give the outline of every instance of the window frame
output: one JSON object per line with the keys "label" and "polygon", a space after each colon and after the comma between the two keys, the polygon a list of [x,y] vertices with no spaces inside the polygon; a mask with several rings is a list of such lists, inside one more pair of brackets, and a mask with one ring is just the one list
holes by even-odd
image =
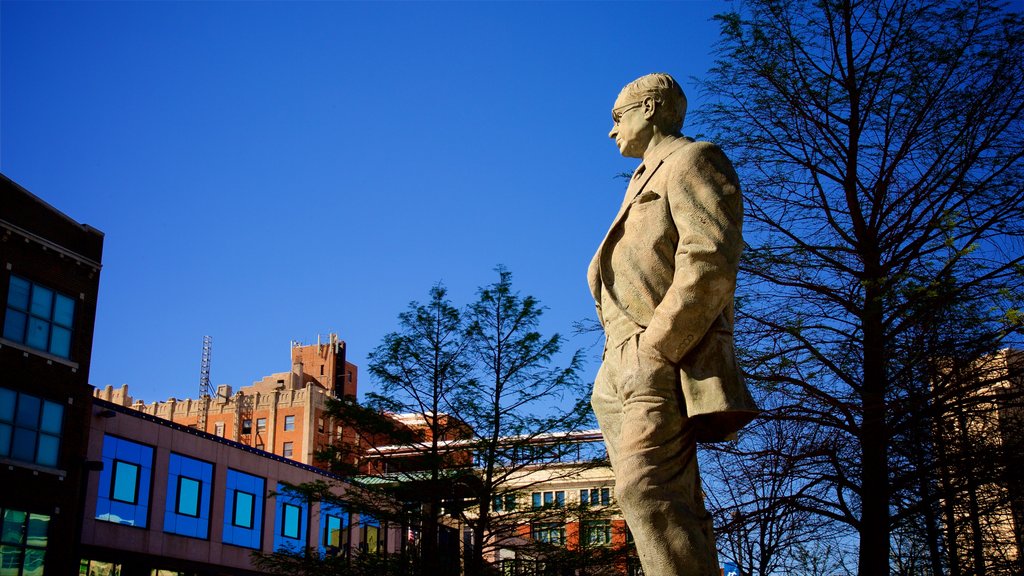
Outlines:
{"label": "window frame", "polygon": [[[252,493],[242,490],[234,489],[232,499],[232,511],[231,524],[236,527],[248,530],[254,530],[255,518],[256,495]],[[239,515],[239,508],[238,506],[240,494],[246,496],[250,499],[248,525],[238,523]]]}
{"label": "window frame", "polygon": [[[340,516],[328,513],[324,513],[324,525],[323,546],[326,548],[333,548],[337,549],[341,548],[343,537],[342,533],[345,529],[344,522]],[[337,536],[338,541],[336,545],[330,541],[331,537],[331,521],[332,519],[337,521],[338,525]]]}
{"label": "window frame", "polygon": [[282,443],[282,456],[288,458],[292,458],[294,453],[294,443],[289,441]]}
{"label": "window frame", "polygon": [[[202,498],[203,480],[183,475],[178,475],[175,502],[175,513],[183,516],[187,516],[193,518],[200,518],[202,510]],[[195,495],[195,513],[182,510],[182,487],[184,481],[189,481],[196,484]]]}
{"label": "window frame", "polygon": [[[139,491],[140,487],[142,466],[136,463],[114,458],[111,473],[109,499],[113,502],[118,502],[126,504],[135,505],[139,505]],[[117,497],[118,480],[119,472],[119,465],[124,465],[134,469],[134,480],[132,500],[127,500]]]}
{"label": "window frame", "polygon": [[295,431],[295,415],[285,415],[283,419],[283,431]]}
{"label": "window frame", "polygon": [[[9,419],[5,416],[0,416],[0,427],[7,429],[5,443],[0,449],[0,458],[57,470],[60,463],[60,454],[63,437],[65,410],[64,405],[46,398],[28,394],[8,388],[0,388],[0,390],[13,397]],[[31,447],[32,457],[27,459],[15,454],[16,440],[24,434],[32,434],[33,438]],[[26,397],[38,402],[32,422],[24,422],[20,411]],[[41,460],[41,451],[44,436],[57,444],[52,462]],[[56,431],[50,428],[45,420],[48,410],[58,410]],[[19,435],[18,430],[24,431]]]}
{"label": "window frame", "polygon": [[[5,313],[1,336],[6,340],[20,344],[37,351],[70,361],[77,309],[76,299],[61,291],[13,274],[9,278],[7,299],[5,303]],[[43,347],[30,343],[30,333],[33,319],[46,324],[46,341]],[[12,302],[12,287],[15,281],[24,282],[28,286],[27,308],[21,308],[19,304]],[[49,291],[47,316],[43,316],[37,311],[33,310],[37,289]],[[67,331],[67,349],[66,354],[53,349],[55,328]],[[57,318],[58,298],[62,298],[71,304],[69,323],[65,324]],[[24,317],[19,336],[8,332],[8,324],[13,317],[11,311]]]}
{"label": "window frame", "polygon": [[[287,502],[282,504],[281,521],[281,536],[291,539],[300,539],[302,532],[302,507]],[[294,514],[294,535],[289,532],[289,519],[290,513]]]}

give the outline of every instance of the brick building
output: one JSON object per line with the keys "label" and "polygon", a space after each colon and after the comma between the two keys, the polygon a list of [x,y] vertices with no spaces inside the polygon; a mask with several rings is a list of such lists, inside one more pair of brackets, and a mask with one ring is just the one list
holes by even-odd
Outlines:
{"label": "brick building", "polygon": [[0,482],[0,517],[3,524],[0,559],[3,574],[71,574],[78,569],[78,547],[81,531],[82,487],[87,477],[85,452],[92,397],[88,379],[104,234],[89,226],[75,221],[0,174],[0,291],[2,336],[0,340]]}
{"label": "brick building", "polygon": [[206,432],[246,445],[307,464],[322,465],[315,457],[316,451],[336,441],[356,442],[355,432],[345,428],[326,415],[328,398],[355,397],[358,389],[358,371],[356,366],[345,360],[346,344],[332,333],[326,341],[308,346],[293,342],[291,349],[292,370],[267,376],[235,392],[230,385],[219,385],[211,398],[182,399],[172,398],[165,401],[149,403],[130,397],[127,384],[117,389],[110,386],[95,390],[95,397],[189,427],[197,428],[202,411],[206,410]]}

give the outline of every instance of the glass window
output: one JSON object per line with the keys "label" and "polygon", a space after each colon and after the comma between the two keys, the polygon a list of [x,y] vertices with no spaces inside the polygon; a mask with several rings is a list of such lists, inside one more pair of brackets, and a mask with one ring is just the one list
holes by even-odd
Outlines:
{"label": "glass window", "polygon": [[607,520],[592,520],[583,522],[583,540],[586,544],[595,545],[607,545],[611,543],[611,523]]}
{"label": "glass window", "polygon": [[131,504],[136,504],[138,500],[139,466],[128,462],[115,460],[114,465],[110,497],[113,500]]}
{"label": "glass window", "polygon": [[291,431],[295,429],[295,415],[287,415],[284,419],[284,431]]}
{"label": "glass window", "polygon": [[[226,487],[221,540],[225,543],[258,550],[262,548],[264,517],[264,496],[266,492],[266,479],[228,468],[226,475]],[[276,537],[279,531],[275,529],[270,533]]]}
{"label": "glass window", "polygon": [[609,505],[611,498],[610,492],[610,488],[604,487],[606,488],[601,488],[601,505]]}
{"label": "glass window", "polygon": [[246,435],[251,434],[252,430],[252,419],[247,419],[243,420],[241,428],[241,434]]}
{"label": "glass window", "polygon": [[199,516],[201,497],[201,490],[202,481],[184,476],[178,476],[178,493],[176,511],[180,514],[195,517]]}
{"label": "glass window", "polygon": [[47,544],[47,535],[49,516],[10,509],[0,508],[0,574],[15,576],[19,575],[28,576],[42,575],[45,571],[44,561]]}
{"label": "glass window", "polygon": [[75,303],[74,299],[13,275],[10,280],[3,332],[3,337],[67,359],[70,354],[70,345]]}
{"label": "glass window", "polygon": [[289,458],[293,456],[293,442],[284,442],[282,446],[282,455]]}
{"label": "glass window", "polygon": [[262,431],[266,430],[267,420],[266,418],[257,418],[256,423],[257,432],[258,431]]}
{"label": "glass window", "polygon": [[337,548],[341,547],[343,523],[340,517],[332,515],[326,515],[324,539],[324,546]]}
{"label": "glass window", "polygon": [[541,493],[535,491],[532,495],[532,504],[533,508],[540,508],[542,504],[541,501]]}
{"label": "glass window", "polygon": [[142,528],[148,527],[148,523],[154,449],[149,446],[110,435],[103,435],[102,458],[104,466],[99,475],[98,491],[96,495],[96,506],[95,519]]}
{"label": "glass window", "polygon": [[214,467],[211,463],[172,452],[169,456],[167,474],[167,492],[164,502],[164,517],[163,528],[164,532],[195,538],[205,539],[209,537],[212,490]]}
{"label": "glass window", "polygon": [[224,422],[218,422],[214,424],[214,433],[216,436],[223,437],[224,435]]}
{"label": "glass window", "polygon": [[282,535],[289,538],[299,539],[301,531],[301,509],[297,506],[290,504],[284,504],[283,509]]}
{"label": "glass window", "polygon": [[22,461],[53,467],[57,467],[64,408],[61,404],[11,390],[0,388],[0,455]]}
{"label": "glass window", "polygon": [[542,542],[554,545],[560,545],[564,544],[565,538],[565,526],[557,522],[538,522],[531,525],[531,533],[532,537],[535,541]]}
{"label": "glass window", "polygon": [[255,497],[253,494],[237,490],[234,492],[234,502],[232,522],[235,526],[252,529],[253,525]]}

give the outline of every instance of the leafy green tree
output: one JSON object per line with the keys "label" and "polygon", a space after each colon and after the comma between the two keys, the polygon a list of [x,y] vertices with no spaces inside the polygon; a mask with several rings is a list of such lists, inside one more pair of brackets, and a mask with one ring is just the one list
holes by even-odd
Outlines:
{"label": "leafy green tree", "polygon": [[[1024,106],[1024,26],[1019,15],[989,2],[906,0],[746,0],[720,18],[722,34],[717,63],[704,85],[710,100],[705,123],[734,160],[744,185],[748,247],[742,267],[737,332],[751,379],[779,405],[767,416],[811,425],[813,445],[783,451],[806,483],[826,490],[794,491],[794,504],[802,510],[857,532],[857,571],[864,576],[890,573],[894,541],[912,518],[935,512],[934,481],[921,476],[936,460],[913,458],[914,429],[920,438],[948,416],[949,404],[939,404],[929,368],[958,341],[976,360],[1021,340],[1024,281],[1024,186],[1022,133]],[[945,330],[942,343],[922,340],[935,316],[965,312],[963,335]],[[933,532],[942,523],[933,516],[923,539],[934,541],[932,557],[955,544]]]}
{"label": "leafy green tree", "polygon": [[[588,391],[578,377],[582,353],[575,352],[564,367],[554,363],[565,341],[558,333],[544,337],[537,329],[544,309],[534,297],[521,295],[512,288],[512,273],[499,265],[497,281],[478,290],[478,299],[467,308],[466,351],[474,369],[470,382],[459,397],[459,415],[471,429],[479,480],[475,485],[475,503],[463,518],[474,531],[474,546],[467,558],[467,574],[483,574],[485,553],[501,546],[508,546],[519,526],[529,522],[530,509],[524,506],[501,515],[492,514],[494,499],[505,499],[511,492],[529,490],[526,471],[541,464],[558,462],[566,459],[579,460],[579,444],[552,440],[555,433],[568,435],[593,426]],[[558,469],[568,474],[592,463],[578,462],[579,466],[571,468],[550,467],[546,480],[559,477]]]}
{"label": "leafy green tree", "polygon": [[[380,392],[367,394],[367,406],[377,411],[393,414],[411,414],[421,419],[420,437],[404,444],[415,454],[404,454],[402,458],[377,460],[385,466],[401,463],[424,474],[425,478],[417,483],[417,491],[425,497],[421,517],[421,563],[426,573],[441,574],[452,567],[443,567],[438,548],[439,529],[443,499],[448,490],[447,469],[465,467],[470,463],[458,460],[459,453],[447,449],[443,442],[467,437],[468,432],[458,417],[459,407],[456,402],[466,387],[469,368],[465,351],[464,327],[459,310],[452,305],[443,286],[435,285],[430,291],[430,300],[426,303],[413,302],[399,316],[399,330],[386,334],[382,343],[369,354],[369,370],[380,385]],[[384,469],[376,472],[400,471]]]}

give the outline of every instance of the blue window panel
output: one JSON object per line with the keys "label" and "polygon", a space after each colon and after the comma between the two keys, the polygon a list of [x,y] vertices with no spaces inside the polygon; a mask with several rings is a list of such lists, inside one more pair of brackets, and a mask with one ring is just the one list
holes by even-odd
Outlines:
{"label": "blue window panel", "polygon": [[[96,509],[96,519],[144,528],[148,526],[148,515],[154,452],[153,448],[124,439],[108,435],[103,438],[103,456],[104,468],[100,473]],[[132,496],[135,502],[126,501]]]}
{"label": "blue window panel", "polygon": [[51,319],[53,298],[53,291],[36,284],[32,292],[31,307],[31,315],[41,317],[47,319]]}
{"label": "blue window panel", "polygon": [[0,423],[0,456],[6,457],[10,455],[10,446],[13,430],[11,426],[7,424]]}
{"label": "blue window panel", "polygon": [[28,318],[27,314],[8,308],[7,311],[4,326],[3,337],[10,340],[18,342],[23,342]]}
{"label": "blue window panel", "polygon": [[115,461],[111,489],[111,499],[121,502],[132,504],[136,504],[138,500],[139,465],[120,461]]}
{"label": "blue window panel", "polygon": [[[222,529],[222,542],[229,544],[254,549],[261,549],[265,488],[265,479],[232,469],[227,470],[226,481],[225,508]],[[247,521],[252,527],[236,525],[236,521]]]}
{"label": "blue window panel", "polygon": [[52,330],[49,351],[53,354],[65,358],[69,357],[70,351],[71,335],[71,331],[65,328],[54,326]]}
{"label": "blue window panel", "polygon": [[35,461],[41,465],[51,467],[56,467],[58,462],[59,442],[59,437],[46,434],[40,434],[38,440],[38,446]]}
{"label": "blue window panel", "polygon": [[213,464],[171,452],[169,459],[167,493],[165,504],[164,532],[172,533],[202,539],[209,539],[210,511],[213,477]]}
{"label": "blue window panel", "polygon": [[28,281],[18,277],[12,276],[10,280],[7,305],[27,312],[29,306],[30,284]]}
{"label": "blue window panel", "polygon": [[237,527],[253,529],[254,523],[255,495],[241,490],[236,490],[234,494],[234,504],[233,509],[232,524]]}
{"label": "blue window panel", "polygon": [[12,390],[4,388],[0,388],[0,421],[9,422],[13,422],[14,420],[15,408],[17,393]]}
{"label": "blue window panel", "polygon": [[288,492],[285,485],[277,484],[275,508],[274,551],[305,548],[308,538],[307,533],[309,506],[301,497]]}
{"label": "blue window panel", "polygon": [[19,427],[14,429],[14,436],[11,451],[11,457],[17,460],[29,462],[33,462],[36,452],[36,440],[38,435],[35,431]]}
{"label": "blue window panel", "polygon": [[538,491],[532,494],[532,508],[540,508],[542,504],[541,501],[541,495]]}
{"label": "blue window panel", "polygon": [[201,481],[184,476],[179,476],[178,479],[176,513],[184,515],[194,517],[199,515],[201,500]]}
{"label": "blue window panel", "polygon": [[290,504],[284,504],[282,518],[282,536],[293,539],[299,539],[301,532],[302,512],[300,507]]}
{"label": "blue window panel", "polygon": [[26,336],[25,343],[29,346],[37,349],[46,350],[47,348],[50,324],[46,321],[31,316],[28,323],[28,332]]}
{"label": "blue window panel", "polygon": [[21,394],[18,405],[15,425],[35,428],[38,426],[38,422],[41,405],[42,403],[40,399],[29,395]]}
{"label": "blue window panel", "polygon": [[3,337],[42,350],[64,357],[69,357],[75,305],[74,299],[57,293],[53,290],[30,282],[24,279],[11,276],[3,329]]}
{"label": "blue window panel", "polygon": [[53,320],[55,324],[66,327],[72,327],[74,312],[74,300],[58,293],[55,298],[55,302],[53,314]]}
{"label": "blue window panel", "polygon": [[346,532],[348,524],[347,519],[347,514],[343,508],[337,505],[329,503],[320,503],[320,525],[319,530],[320,534],[319,549],[321,555],[328,554],[328,548],[337,549],[342,548],[346,542]]}
{"label": "blue window panel", "polygon": [[57,435],[61,433],[63,414],[63,406],[53,402],[43,401],[42,417],[39,428],[42,432]]}

